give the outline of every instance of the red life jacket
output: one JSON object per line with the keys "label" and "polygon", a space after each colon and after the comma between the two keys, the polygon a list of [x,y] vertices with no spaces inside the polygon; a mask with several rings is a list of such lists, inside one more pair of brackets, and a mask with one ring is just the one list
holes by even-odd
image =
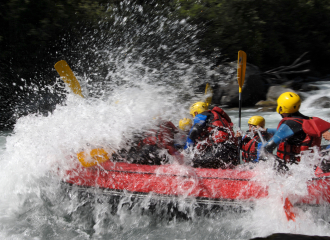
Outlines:
{"label": "red life jacket", "polygon": [[[289,120],[295,121],[296,123],[301,124],[301,128],[302,130],[306,135],[304,139],[303,140],[299,140],[295,139],[295,135],[291,136],[290,138],[279,144],[278,148],[277,149],[277,156],[287,162],[292,161],[296,161],[300,162],[300,156],[296,156],[298,155],[303,151],[307,150],[311,147],[318,146],[316,147],[320,148],[321,141],[321,137],[316,136],[312,136],[306,133],[306,132],[303,127],[304,122],[307,121],[313,121],[313,119],[308,119],[310,120],[305,119],[290,117],[286,118],[283,118],[280,122],[277,129],[279,129],[279,128],[284,121]],[[290,144],[290,139],[293,139],[292,138],[296,140],[294,144]]]}
{"label": "red life jacket", "polygon": [[173,124],[172,122],[168,121],[163,121],[165,122],[161,122],[158,126],[157,129],[152,129],[146,132],[145,134],[145,138],[137,145],[140,147],[143,145],[153,145],[158,147],[159,148],[168,150],[169,154],[173,155],[176,151],[174,145],[174,134],[179,131],[178,130]]}
{"label": "red life jacket", "polygon": [[[245,141],[243,139],[242,148],[242,160],[245,162],[249,162],[257,159],[257,153],[258,143],[262,142],[257,131],[254,135],[254,136],[252,139],[250,138]],[[265,131],[260,131],[261,134],[265,140],[266,141],[268,141],[270,137],[270,135]]]}
{"label": "red life jacket", "polygon": [[205,128],[197,139],[198,144],[197,142],[196,148],[201,150],[206,148],[207,146],[211,146],[215,144],[218,144],[226,142],[232,142],[236,144],[237,146],[237,142],[235,136],[234,138],[233,124],[229,116],[222,109],[218,107],[216,107],[212,108],[214,109],[207,111],[212,113],[213,115],[213,119],[209,122],[207,123],[206,128]]}

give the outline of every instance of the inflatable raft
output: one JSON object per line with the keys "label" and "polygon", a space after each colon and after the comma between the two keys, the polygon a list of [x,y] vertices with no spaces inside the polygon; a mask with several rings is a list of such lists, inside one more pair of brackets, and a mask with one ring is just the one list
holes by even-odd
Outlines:
{"label": "inflatable raft", "polygon": [[[251,170],[233,169],[213,169],[185,167],[178,165],[149,165],[133,164],[122,162],[117,162],[107,161],[100,164],[87,168],[78,163],[74,169],[66,171],[66,175],[63,182],[80,190],[93,189],[99,189],[103,194],[121,196],[128,194],[133,197],[142,198],[151,194],[158,197],[171,199],[178,198],[195,201],[199,204],[226,205],[242,205],[253,204],[254,200],[264,198],[268,196],[268,187],[266,184],[256,181],[256,172]],[[325,173],[321,172],[315,173],[315,177],[307,182],[308,194],[295,200],[293,204],[316,205],[330,203],[330,173]]]}

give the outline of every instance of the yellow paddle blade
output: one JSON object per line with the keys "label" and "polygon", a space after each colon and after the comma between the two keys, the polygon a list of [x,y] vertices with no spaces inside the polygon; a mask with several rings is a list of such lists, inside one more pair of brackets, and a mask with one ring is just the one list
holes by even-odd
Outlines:
{"label": "yellow paddle blade", "polygon": [[242,87],[244,83],[245,78],[246,64],[247,57],[245,52],[241,50],[238,53],[237,71],[237,78],[239,86],[239,91],[241,94],[242,90]]}
{"label": "yellow paddle blade", "polygon": [[103,149],[101,148],[91,149],[90,153],[86,153],[85,151],[77,153],[78,160],[79,160],[83,167],[91,167],[97,165],[98,163],[102,163],[110,159],[110,155],[111,156],[113,152],[110,154],[109,154]]}
{"label": "yellow paddle blade", "polygon": [[206,98],[205,103],[209,106],[211,104],[213,95],[213,90],[208,82],[206,85],[205,91],[205,95],[210,95],[210,96]]}
{"label": "yellow paddle blade", "polygon": [[58,62],[54,66],[60,76],[65,83],[70,87],[73,92],[74,93],[81,96],[81,97],[85,97],[82,95],[81,88],[81,87],[79,83],[71,69],[65,60],[62,60]]}

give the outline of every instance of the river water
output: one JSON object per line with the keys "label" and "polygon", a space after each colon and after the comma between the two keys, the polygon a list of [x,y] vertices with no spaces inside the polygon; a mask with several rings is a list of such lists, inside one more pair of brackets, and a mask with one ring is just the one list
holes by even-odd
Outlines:
{"label": "river water", "polygon": [[[299,165],[293,167],[293,173],[289,179],[275,174],[270,163],[260,163],[254,170],[259,172],[257,181],[271,185],[269,198],[257,201],[254,209],[244,212],[224,211],[211,217],[191,215],[189,220],[177,218],[168,219],[161,214],[147,215],[137,209],[129,210],[121,207],[115,214],[111,214],[111,205],[95,201],[91,206],[79,201],[75,196],[68,198],[61,188],[63,170],[70,168],[74,162],[69,156],[74,155],[86,147],[120,148],[122,141],[131,137],[133,132],[150,125],[159,117],[170,120],[176,125],[181,118],[189,116],[188,107],[196,101],[203,100],[204,96],[194,93],[193,88],[208,80],[215,72],[209,68],[213,60],[208,60],[196,55],[197,44],[196,35],[199,30],[183,21],[177,22],[158,15],[152,11],[153,21],[132,24],[135,18],[123,17],[115,12],[116,22],[108,28],[117,27],[115,34],[102,40],[91,33],[85,37],[77,48],[87,45],[86,55],[93,54],[98,57],[98,65],[94,62],[90,63],[94,67],[83,73],[83,65],[89,64],[86,56],[70,67],[79,70],[76,74],[82,86],[85,99],[72,94],[69,89],[65,101],[57,106],[53,113],[47,116],[32,114],[19,118],[13,131],[0,133],[0,192],[2,196],[0,200],[0,238],[5,239],[247,239],[266,236],[276,232],[315,235],[330,235],[329,205],[325,205],[315,208],[297,209],[297,220],[288,222],[283,211],[282,195],[303,195],[307,188],[306,182],[314,175],[310,166],[314,160],[313,156],[306,157]],[[330,96],[330,84],[316,83],[322,90],[302,94],[305,99],[300,110],[304,115],[317,116],[329,121],[330,113],[328,109],[319,109],[310,105],[317,97]],[[281,117],[275,112],[256,113],[257,109],[244,109],[242,115],[242,129],[247,131],[247,121],[251,115],[260,114],[266,118],[266,127],[276,127]],[[141,7],[127,1],[123,1],[122,9],[148,19],[148,13],[144,13]],[[234,123],[238,123],[238,110],[227,110]],[[106,70],[99,74],[101,68]]]}
{"label": "river water", "polygon": [[[12,132],[3,132],[0,137],[1,147],[0,191],[2,195],[0,202],[0,236],[4,239],[202,239],[248,239],[267,235],[278,232],[287,233],[297,233],[311,235],[330,235],[329,216],[329,205],[324,205],[317,208],[298,209],[297,220],[288,222],[283,211],[281,193],[301,195],[306,191],[306,181],[314,175],[309,165],[313,160],[312,156],[293,168],[293,174],[289,179],[276,175],[269,164],[263,162],[256,168],[259,173],[258,182],[271,183],[270,198],[257,201],[255,209],[240,213],[227,210],[211,217],[192,215],[189,220],[164,218],[160,215],[144,215],[138,209],[128,210],[124,208],[120,209],[115,214],[111,214],[111,205],[97,202],[88,207],[74,197],[69,199],[61,189],[61,174],[56,170],[69,168],[74,161],[68,156],[81,150],[86,144],[113,148],[119,146],[124,137],[129,137],[131,131],[154,121],[153,117],[161,114],[177,124],[179,119],[185,116],[188,109],[174,101],[175,96],[169,94],[159,97],[160,86],[156,88],[144,83],[138,88],[124,88],[116,89],[108,100],[85,99],[68,93],[66,105],[58,105],[54,113],[48,116],[32,115],[20,118]],[[329,121],[329,110],[308,107],[313,98],[329,95],[329,84],[320,83],[321,90],[313,92],[302,104],[301,112],[307,115],[322,117]],[[261,114],[265,117],[267,127],[275,127],[280,119],[277,113],[267,112]],[[255,109],[243,110],[242,124],[246,131],[248,118],[255,114]],[[237,111],[227,111],[237,124]]]}

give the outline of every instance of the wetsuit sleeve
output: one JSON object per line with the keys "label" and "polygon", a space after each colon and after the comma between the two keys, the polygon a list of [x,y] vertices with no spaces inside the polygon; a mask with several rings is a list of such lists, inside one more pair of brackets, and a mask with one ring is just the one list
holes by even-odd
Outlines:
{"label": "wetsuit sleeve", "polygon": [[275,128],[267,128],[267,133],[272,134],[270,135],[274,135],[276,133],[277,129]]}
{"label": "wetsuit sleeve", "polygon": [[186,149],[191,146],[193,146],[196,139],[199,135],[200,133],[206,125],[206,123],[207,115],[198,114],[194,119],[193,125],[188,135],[186,143],[184,147],[184,149]]}
{"label": "wetsuit sleeve", "polygon": [[194,144],[194,142],[188,137],[184,147],[184,149],[186,149],[193,146]]}
{"label": "wetsuit sleeve", "polygon": [[264,147],[270,152],[272,153],[272,152],[278,144],[284,141],[288,138],[294,135],[294,133],[292,129],[287,125],[284,122],[275,133],[273,137],[268,141]]}
{"label": "wetsuit sleeve", "polygon": [[275,133],[274,135],[270,140],[270,141],[273,140],[277,145],[281,142],[282,142],[286,139],[294,135],[294,133],[292,129],[287,125],[284,122]]}

